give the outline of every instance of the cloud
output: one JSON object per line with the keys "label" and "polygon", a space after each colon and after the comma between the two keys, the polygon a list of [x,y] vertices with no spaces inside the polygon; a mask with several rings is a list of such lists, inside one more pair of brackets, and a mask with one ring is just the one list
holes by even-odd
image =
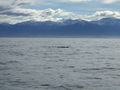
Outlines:
{"label": "cloud", "polygon": [[14,16],[28,16],[28,14],[21,13],[9,12],[2,12],[4,13],[0,13],[1,15],[4,14],[2,15]]}
{"label": "cloud", "polygon": [[120,11],[99,11],[95,12],[95,13],[91,15],[87,15],[83,18],[86,20],[90,21],[99,20],[103,18],[115,18],[120,19]]}
{"label": "cloud", "polygon": [[0,0],[0,11],[3,11],[1,12],[0,13],[4,13],[7,12],[11,13],[12,10],[16,8],[18,8],[25,5],[31,5],[32,4],[32,0]]}
{"label": "cloud", "polygon": [[60,0],[63,2],[72,2],[76,3],[87,2],[101,2],[106,4],[110,4],[115,2],[119,2],[120,0]]}
{"label": "cloud", "polygon": [[[7,16],[5,17],[10,19],[6,19],[5,18],[5,22],[8,20],[8,23],[17,23],[18,20],[18,22],[27,21],[31,21],[29,20],[36,21],[57,21],[63,18],[70,18],[73,13],[71,12],[67,12],[61,9],[58,9],[54,10],[50,8],[42,10],[31,9],[27,9],[19,7],[17,8],[13,8],[8,10],[4,10],[0,12],[0,18],[3,18],[3,16]],[[3,22],[4,20],[1,21],[0,19],[0,22]],[[10,20],[11,18],[11,22]]]}
{"label": "cloud", "polygon": [[102,2],[108,4],[120,1],[120,0],[102,0]]}
{"label": "cloud", "polygon": [[47,21],[49,20],[54,21],[58,21],[62,19],[76,19],[91,20],[95,20],[103,18],[110,17],[120,18],[120,12],[118,11],[98,11],[91,15],[84,15],[76,13],[66,11],[62,9],[52,9],[50,8],[42,10],[33,9],[29,9],[23,8],[23,6],[28,5],[32,5],[43,4],[51,2],[55,4],[56,3],[64,2],[68,3],[72,2],[70,3],[74,3],[91,2],[101,2],[107,4],[108,4],[120,1],[120,0],[63,0],[59,1],[47,0],[0,0],[0,22],[5,22],[14,24],[15,23],[26,21],[32,20],[35,21]]}
{"label": "cloud", "polygon": [[120,20],[120,12],[118,11],[98,11],[90,15],[84,15],[76,13],[70,12],[65,11],[61,9],[55,9],[55,10],[50,8],[42,10],[31,9],[19,8],[21,7],[17,8],[16,8],[8,10],[2,11],[2,13],[0,13],[0,22],[5,22],[14,24],[17,23],[27,21],[55,21],[55,22],[59,21],[63,19],[69,19],[76,20],[74,19],[85,20],[89,21],[93,20],[96,20],[104,18],[111,18],[109,17],[119,18]]}
{"label": "cloud", "polygon": [[116,17],[120,16],[120,12],[116,11],[98,11],[93,15],[101,17]]}
{"label": "cloud", "polygon": [[18,5],[19,6],[20,5],[33,4],[38,1],[36,0],[0,0],[0,6],[17,6]]}
{"label": "cloud", "polygon": [[76,2],[74,3],[82,2],[86,2],[91,1],[93,0],[62,0],[62,2]]}
{"label": "cloud", "polygon": [[72,2],[70,3],[76,3],[89,2],[100,2],[108,4],[116,2],[119,2],[120,0],[53,0],[55,1],[51,0],[0,0],[0,9],[1,7],[8,8],[13,8],[20,7],[26,5],[47,5],[48,3],[48,5],[52,3],[53,4],[55,5],[56,3],[59,4],[60,2],[64,2],[68,3]]}
{"label": "cloud", "polygon": [[0,12],[3,11],[11,9],[10,7],[4,7],[0,6]]}

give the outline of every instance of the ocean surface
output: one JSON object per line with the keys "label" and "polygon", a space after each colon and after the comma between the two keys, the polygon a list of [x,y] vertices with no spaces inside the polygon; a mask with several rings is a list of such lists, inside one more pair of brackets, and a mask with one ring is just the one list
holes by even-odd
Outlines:
{"label": "ocean surface", "polygon": [[0,90],[120,90],[120,39],[111,38],[107,39],[103,38],[0,38]]}

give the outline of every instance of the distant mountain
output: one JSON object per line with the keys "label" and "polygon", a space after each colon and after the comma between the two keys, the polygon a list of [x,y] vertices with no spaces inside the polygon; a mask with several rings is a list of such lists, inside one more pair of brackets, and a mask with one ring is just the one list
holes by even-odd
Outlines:
{"label": "distant mountain", "polygon": [[96,21],[92,21],[92,23],[100,25],[114,25],[112,26],[116,25],[120,25],[120,19],[112,18],[103,18],[103,19]]}
{"label": "distant mountain", "polygon": [[77,20],[64,20],[57,22],[48,21],[42,22],[29,21],[15,24],[14,25],[5,23],[0,24],[0,37],[29,37],[46,36],[74,36],[81,37],[90,36],[100,37],[105,36],[109,37],[114,36],[120,36],[120,19],[110,18],[103,18],[103,19],[95,21],[91,21]]}

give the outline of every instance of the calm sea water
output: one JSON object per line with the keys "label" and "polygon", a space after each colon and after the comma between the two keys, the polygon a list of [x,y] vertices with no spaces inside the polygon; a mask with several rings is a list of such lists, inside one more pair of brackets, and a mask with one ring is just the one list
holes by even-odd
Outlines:
{"label": "calm sea water", "polygon": [[120,90],[120,39],[110,39],[90,38],[91,39],[83,38],[0,38],[0,90]]}

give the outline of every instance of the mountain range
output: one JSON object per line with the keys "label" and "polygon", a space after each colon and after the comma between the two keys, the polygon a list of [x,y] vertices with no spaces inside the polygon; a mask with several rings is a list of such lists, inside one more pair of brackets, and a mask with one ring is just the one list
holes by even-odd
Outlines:
{"label": "mountain range", "polygon": [[50,37],[48,36],[53,37],[60,36],[60,37],[64,36],[63,37],[71,36],[76,37],[84,37],[88,36],[92,37],[104,37],[102,36],[109,37],[119,37],[120,35],[120,19],[112,18],[104,18],[99,20],[93,21],[77,20],[70,20],[72,19],[62,20],[57,22],[49,21],[44,21],[39,22],[33,21],[28,21],[20,23],[15,24],[1,23],[0,26],[0,37]]}

